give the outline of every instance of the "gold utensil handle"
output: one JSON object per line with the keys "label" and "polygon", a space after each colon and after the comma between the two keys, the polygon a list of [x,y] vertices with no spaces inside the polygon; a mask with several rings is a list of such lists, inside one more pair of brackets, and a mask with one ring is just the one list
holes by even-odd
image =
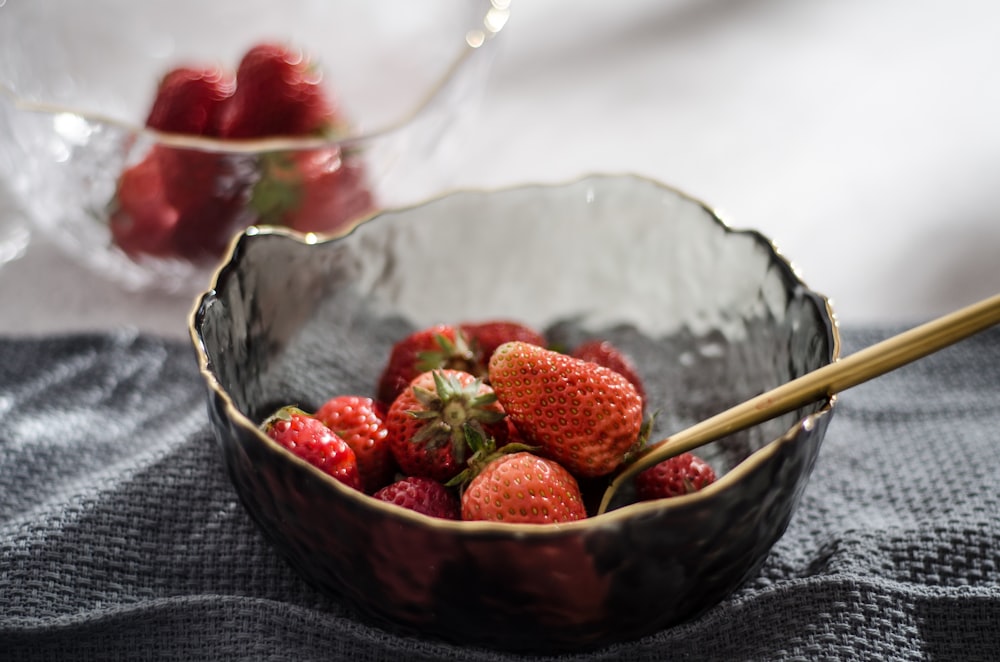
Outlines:
{"label": "gold utensil handle", "polygon": [[1000,293],[894,336],[813,371],[702,421],[651,446],[617,476],[605,491],[598,514],[606,512],[622,485],[640,472],[668,458],[690,451],[727,435],[747,428],[857,385],[919,359],[986,329],[1000,322]]}

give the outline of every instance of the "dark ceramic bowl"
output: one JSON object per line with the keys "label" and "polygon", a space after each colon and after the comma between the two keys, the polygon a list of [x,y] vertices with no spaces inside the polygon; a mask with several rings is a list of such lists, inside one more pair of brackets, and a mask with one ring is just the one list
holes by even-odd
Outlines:
{"label": "dark ceramic bowl", "polygon": [[654,440],[834,360],[840,351],[837,327],[826,299],[807,289],[765,236],[729,228],[703,204],[659,183],[631,176],[593,176],[569,184],[453,193],[416,207],[384,212],[337,238],[250,229],[235,242],[231,256],[193,314],[191,334],[210,393],[210,408],[223,460],[244,505],[273,544],[307,580],[348,601],[361,616],[389,628],[498,648],[536,651],[581,650],[642,636],[707,611],[755,574],[788,524],[804,490],[832,412],[833,401],[822,402],[706,446],[701,451],[721,477],[699,494],[633,505],[576,523],[548,526],[458,522],[432,519],[367,497],[340,484],[269,441],[256,427],[277,405],[291,403],[314,409],[335,393],[371,394],[390,345],[410,330],[435,323],[507,317],[543,328],[558,342],[599,335],[620,344],[638,361],[651,407],[659,410]]}

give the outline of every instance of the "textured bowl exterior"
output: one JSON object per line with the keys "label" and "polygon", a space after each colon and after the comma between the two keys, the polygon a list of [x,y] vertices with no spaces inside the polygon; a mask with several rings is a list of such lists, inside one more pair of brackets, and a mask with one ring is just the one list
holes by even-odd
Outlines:
{"label": "textured bowl exterior", "polygon": [[309,581],[347,599],[359,612],[384,625],[469,644],[528,651],[581,650],[638,637],[696,616],[715,605],[755,573],[784,531],[805,488],[833,410],[833,401],[822,402],[706,446],[701,452],[721,476],[715,484],[696,494],[665,501],[634,504],[581,522],[547,527],[438,521],[379,502],[344,487],[278,447],[257,431],[256,424],[277,405],[293,402],[313,409],[333,393],[371,393],[390,344],[408,330],[437,322],[507,317],[524,320],[565,341],[600,335],[621,344],[636,358],[657,416],[656,439],[836,359],[839,336],[827,300],[805,287],[770,243],[758,233],[732,230],[701,203],[665,186],[638,176],[591,176],[566,184],[454,193],[416,207],[385,212],[344,236],[319,240],[276,231],[247,231],[192,315],[192,335],[210,393],[210,409],[223,459],[242,502],[275,546]]}

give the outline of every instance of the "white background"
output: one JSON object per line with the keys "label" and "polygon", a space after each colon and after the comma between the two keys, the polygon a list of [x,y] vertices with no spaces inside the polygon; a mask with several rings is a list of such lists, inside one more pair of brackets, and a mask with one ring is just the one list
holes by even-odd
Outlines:
{"label": "white background", "polygon": [[[1000,4],[983,0],[657,0],[633,1],[514,0],[483,103],[472,108],[450,188],[503,186],[527,182],[558,182],[591,172],[630,172],[658,178],[706,201],[734,226],[761,229],[792,261],[810,286],[831,297],[843,327],[917,322],[1000,291]],[[127,326],[163,335],[184,337],[192,299],[127,292],[68,261],[37,235],[21,258],[0,267],[0,334],[59,333]],[[8,224],[18,217],[8,200],[0,199],[0,221]]]}

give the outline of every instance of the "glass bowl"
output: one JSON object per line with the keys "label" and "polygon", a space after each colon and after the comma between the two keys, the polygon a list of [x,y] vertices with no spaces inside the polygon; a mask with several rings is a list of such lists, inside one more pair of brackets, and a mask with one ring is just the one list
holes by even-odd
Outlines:
{"label": "glass bowl", "polygon": [[570,344],[589,337],[609,339],[634,357],[645,385],[648,409],[656,411],[653,441],[837,359],[841,343],[828,300],[807,288],[767,238],[756,232],[730,229],[705,205],[661,183],[630,175],[596,175],[563,184],[529,185],[494,191],[460,191],[407,208],[384,211],[341,236],[305,236],[281,229],[247,230],[192,313],[191,335],[210,397],[210,411],[222,458],[242,503],[278,551],[305,577],[386,628],[475,645],[534,652],[582,650],[638,637],[700,615],[753,576],[785,529],[805,488],[834,408],[829,399],[712,443],[700,450],[720,478],[696,494],[635,504],[569,524],[539,525],[449,521],[431,518],[367,497],[315,469],[260,434],[258,424],[279,405],[295,403],[312,412],[334,394],[372,395],[392,343],[414,329],[442,323],[507,317],[543,329],[551,342]]}
{"label": "glass bowl", "polygon": [[[245,203],[246,187],[259,179],[263,155],[326,154],[325,168],[344,172],[343,203],[325,208],[314,227],[328,230],[379,207],[406,204],[441,190],[448,169],[450,141],[481,96],[496,37],[507,18],[506,0],[343,2],[200,2],[190,0],[129,3],[101,0],[76,5],[46,0],[8,0],[0,5],[0,174],[39,232],[51,238],[72,258],[110,276],[131,291],[149,287],[195,294],[228,247],[228,239],[244,227],[261,220]],[[260,42],[281,42],[304,52],[323,74],[323,84],[347,120],[334,137],[281,140],[214,140],[145,130],[144,124],[161,77],[173,66],[220,66],[234,70],[245,50]],[[114,238],[108,225],[120,175],[156,148],[204,152],[227,163],[226,171],[212,186],[214,196],[237,198],[238,211],[219,233],[195,226],[176,244],[188,247],[178,252],[153,250]],[[191,168],[193,187],[205,177]]]}

